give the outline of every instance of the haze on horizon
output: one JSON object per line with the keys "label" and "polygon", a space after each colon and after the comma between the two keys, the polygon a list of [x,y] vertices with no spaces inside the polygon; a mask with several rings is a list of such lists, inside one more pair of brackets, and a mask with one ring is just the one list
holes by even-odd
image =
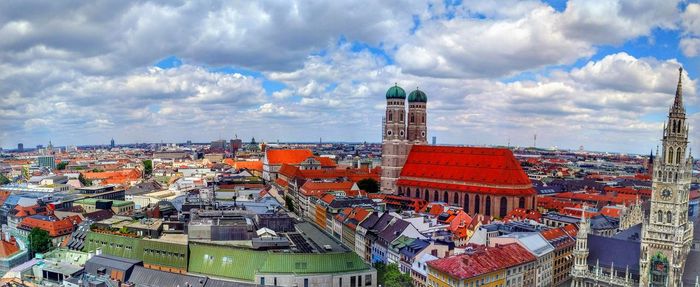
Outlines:
{"label": "haze on horizon", "polygon": [[21,142],[28,148],[51,141],[57,146],[117,143],[207,141],[230,138],[310,142],[325,141],[380,142],[385,90],[396,83],[409,92],[419,86],[428,96],[428,138],[436,136],[440,144],[532,146],[533,134],[537,134],[537,146],[647,154],[658,145],[665,116],[675,93],[679,65],[684,67],[683,91],[691,132],[691,146],[699,150],[700,104],[697,85],[700,74],[700,3],[696,1],[582,1],[507,1],[488,3],[481,1],[383,1],[267,2],[183,1],[162,3],[3,1],[0,5],[0,147],[13,150]]}

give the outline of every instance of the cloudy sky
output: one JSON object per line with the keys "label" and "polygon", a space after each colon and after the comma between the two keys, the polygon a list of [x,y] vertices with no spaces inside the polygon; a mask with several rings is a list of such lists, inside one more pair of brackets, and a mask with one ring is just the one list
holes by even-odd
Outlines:
{"label": "cloudy sky", "polygon": [[16,1],[0,1],[0,147],[13,149],[20,141],[29,147],[53,141],[54,145],[106,144],[113,136],[118,143],[208,141],[235,137],[272,141],[380,141],[385,89],[397,83],[409,92],[417,87],[428,94],[429,137],[436,136],[439,143],[477,145],[532,145],[533,135],[537,133],[537,146],[645,153],[658,144],[665,115],[673,98],[680,65],[684,66],[684,99],[692,124],[691,144],[699,151],[700,103],[697,86],[700,75],[700,2],[649,0],[631,1],[507,1],[377,1],[368,4],[357,1],[97,1]]}

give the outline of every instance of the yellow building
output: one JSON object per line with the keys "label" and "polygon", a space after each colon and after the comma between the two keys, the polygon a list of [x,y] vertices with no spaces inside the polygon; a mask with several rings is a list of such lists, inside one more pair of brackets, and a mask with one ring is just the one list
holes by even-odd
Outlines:
{"label": "yellow building", "polygon": [[493,247],[480,246],[468,249],[466,253],[462,254],[434,260],[428,262],[428,286],[439,287],[474,287],[478,286],[487,287],[506,287],[506,270],[510,267],[536,261],[536,257],[520,245],[513,243],[514,244],[500,245]]}

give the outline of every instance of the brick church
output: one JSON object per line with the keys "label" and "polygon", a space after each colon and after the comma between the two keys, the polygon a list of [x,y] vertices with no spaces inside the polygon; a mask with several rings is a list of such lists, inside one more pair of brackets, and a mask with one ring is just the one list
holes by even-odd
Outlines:
{"label": "brick church", "polygon": [[517,208],[533,209],[536,205],[536,193],[528,177],[509,149],[501,148],[446,146],[427,145],[427,96],[423,91],[416,89],[406,97],[405,91],[396,84],[386,92],[387,107],[384,119],[382,151],[381,189],[383,193],[404,195],[429,201],[437,201],[461,207],[470,214],[476,213],[498,217],[503,217],[511,210]]}

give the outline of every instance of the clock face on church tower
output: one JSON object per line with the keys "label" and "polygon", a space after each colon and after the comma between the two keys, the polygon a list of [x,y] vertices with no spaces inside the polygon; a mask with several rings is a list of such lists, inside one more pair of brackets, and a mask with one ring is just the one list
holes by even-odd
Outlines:
{"label": "clock face on church tower", "polygon": [[669,189],[665,189],[663,190],[661,195],[663,199],[670,199],[671,197],[671,191]]}

